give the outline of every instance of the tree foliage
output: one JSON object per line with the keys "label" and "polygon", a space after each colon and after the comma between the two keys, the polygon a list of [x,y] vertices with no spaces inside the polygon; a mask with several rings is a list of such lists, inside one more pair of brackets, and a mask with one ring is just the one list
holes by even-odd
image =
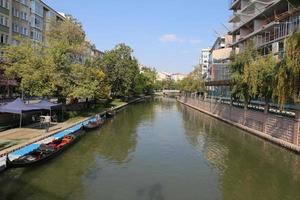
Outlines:
{"label": "tree foliage", "polygon": [[196,67],[189,75],[179,82],[179,89],[184,92],[190,93],[197,92],[204,92],[204,82],[202,78],[201,69],[198,67]]}
{"label": "tree foliage", "polygon": [[278,71],[276,78],[277,84],[276,90],[274,96],[276,96],[278,100],[278,102],[282,105],[288,101],[289,99],[294,100],[299,100],[300,82],[300,29],[299,31],[294,33],[287,39],[286,38],[285,47],[286,45],[284,59],[281,61],[279,66]]}
{"label": "tree foliage", "polygon": [[157,73],[155,69],[152,69],[147,67],[143,67],[141,70],[141,71],[137,76],[135,82],[135,93],[139,94],[143,93],[148,94],[152,93],[155,88],[156,77]]}
{"label": "tree foliage", "polygon": [[70,17],[61,22],[53,21],[48,31],[45,43],[40,43],[27,39],[19,39],[19,46],[7,46],[5,49],[5,57],[8,62],[5,73],[9,76],[20,81],[20,90],[29,96],[38,96],[42,97],[49,96],[55,96],[60,97],[63,101],[67,98],[73,99],[80,98],[96,98],[107,97],[109,93],[109,88],[105,81],[105,75],[98,64],[94,62],[89,62],[85,65],[85,58],[87,58],[87,49],[88,45],[85,39],[85,34],[80,25],[74,18]]}
{"label": "tree foliage", "polygon": [[104,56],[100,63],[101,68],[103,69],[107,76],[107,81],[111,87],[111,91],[113,96],[128,96],[132,95],[136,91],[134,91],[139,72],[138,63],[136,59],[132,56],[133,50],[128,46],[124,44],[118,44],[113,50],[105,52]]}
{"label": "tree foliage", "polygon": [[232,88],[232,95],[234,99],[240,99],[244,101],[245,101],[245,105],[246,107],[251,98],[253,92],[250,91],[250,87],[249,82],[251,78],[252,75],[248,73],[250,73],[251,65],[255,60],[257,56],[257,54],[252,43],[249,43],[243,53],[235,54],[233,54],[231,59],[232,61],[230,65],[231,72]]}

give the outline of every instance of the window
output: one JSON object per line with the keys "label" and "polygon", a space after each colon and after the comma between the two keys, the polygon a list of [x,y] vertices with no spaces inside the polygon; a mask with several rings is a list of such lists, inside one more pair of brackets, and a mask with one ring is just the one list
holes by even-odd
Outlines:
{"label": "window", "polygon": [[13,31],[18,33],[19,31],[19,25],[14,23],[12,24],[13,28]]}
{"label": "window", "polygon": [[8,35],[5,34],[1,34],[0,37],[0,43],[4,44],[8,44]]}
{"label": "window", "polygon": [[8,18],[2,15],[0,15],[0,24],[4,26],[8,26]]}
{"label": "window", "polygon": [[0,6],[5,8],[8,9],[9,9],[9,4],[8,0],[0,0]]}

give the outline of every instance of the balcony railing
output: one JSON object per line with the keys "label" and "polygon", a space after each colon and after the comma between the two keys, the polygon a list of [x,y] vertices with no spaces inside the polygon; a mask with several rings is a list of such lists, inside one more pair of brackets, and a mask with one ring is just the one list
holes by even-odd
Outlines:
{"label": "balcony railing", "polygon": [[269,32],[265,32],[263,36],[264,37],[258,37],[255,39],[257,39],[256,43],[257,48],[259,48],[263,46],[277,41],[282,39],[286,37],[292,33],[300,28],[300,15],[290,21],[284,22],[279,23],[278,25],[274,26],[273,30]]}

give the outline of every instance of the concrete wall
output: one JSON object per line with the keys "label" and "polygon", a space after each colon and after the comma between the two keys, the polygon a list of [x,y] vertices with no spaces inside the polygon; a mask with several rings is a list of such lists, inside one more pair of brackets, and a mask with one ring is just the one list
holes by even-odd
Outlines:
{"label": "concrete wall", "polygon": [[213,101],[207,101],[197,98],[184,97],[180,97],[178,100],[182,103],[192,107],[227,122],[246,130],[266,139],[290,149],[300,152],[300,116],[298,112],[295,118],[296,119],[276,115],[268,113],[268,114],[259,111],[247,110],[225,104],[223,104]]}

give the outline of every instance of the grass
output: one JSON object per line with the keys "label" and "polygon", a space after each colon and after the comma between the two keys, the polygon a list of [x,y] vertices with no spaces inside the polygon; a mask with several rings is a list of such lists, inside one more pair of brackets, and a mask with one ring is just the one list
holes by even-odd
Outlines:
{"label": "grass", "polygon": [[66,114],[65,119],[68,119],[64,122],[71,123],[75,123],[83,119],[97,114],[103,112],[109,108],[119,106],[124,104],[127,102],[125,102],[120,99],[114,99],[114,100],[106,104],[102,104],[94,106],[92,106],[83,111],[68,111]]}
{"label": "grass", "polygon": [[124,104],[127,102],[125,102],[120,99],[114,99],[110,104],[113,106],[119,106]]}

